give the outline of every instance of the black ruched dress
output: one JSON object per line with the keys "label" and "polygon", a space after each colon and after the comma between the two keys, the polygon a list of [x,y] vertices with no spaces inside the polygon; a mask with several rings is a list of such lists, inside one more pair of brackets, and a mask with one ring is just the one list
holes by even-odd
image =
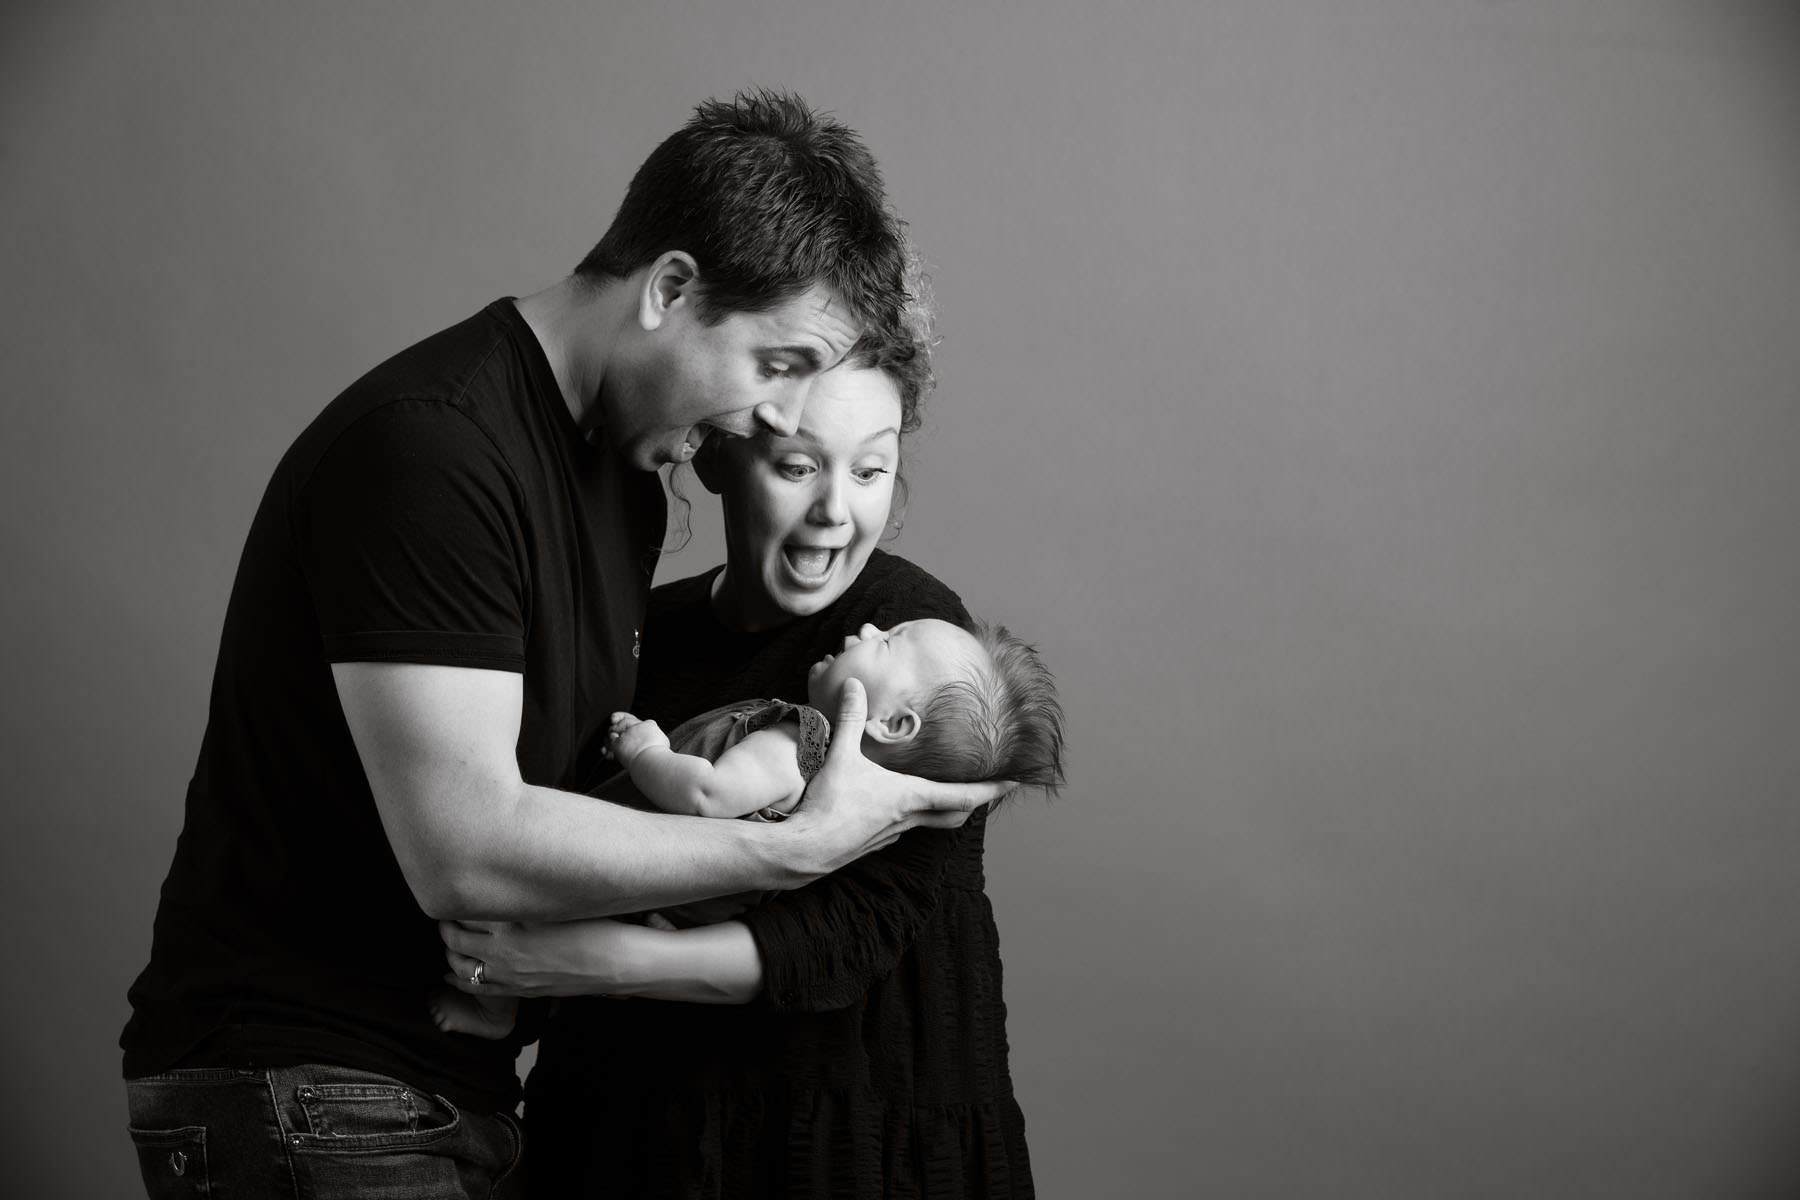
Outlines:
{"label": "black ruched dress", "polygon": [[[1026,1198],[1034,1195],[1021,1115],[1010,1080],[997,932],[983,884],[984,813],[960,831],[914,830],[887,848],[805,888],[779,896],[740,917],[753,933],[765,967],[765,992],[749,1006],[717,1006],[593,998],[565,1001],[547,1027],[527,1089],[528,1194],[539,1197],[750,1198],[771,1197]],[[669,727],[721,703],[752,696],[804,696],[806,669],[866,621],[881,626],[928,616],[963,622],[967,615],[955,594],[906,560],[876,551],[853,586],[824,612],[749,635],[725,630],[712,615],[708,591],[716,571],[655,590],[645,630],[636,712]]]}

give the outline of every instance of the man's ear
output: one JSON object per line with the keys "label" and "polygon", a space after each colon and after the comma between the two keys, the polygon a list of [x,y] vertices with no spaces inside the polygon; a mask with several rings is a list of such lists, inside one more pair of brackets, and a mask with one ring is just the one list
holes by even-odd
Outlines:
{"label": "man's ear", "polygon": [[658,257],[647,270],[640,292],[638,315],[639,325],[646,331],[656,330],[680,307],[692,308],[697,288],[698,268],[693,256],[681,251],[667,251]]}
{"label": "man's ear", "polygon": [[895,711],[879,716],[872,715],[865,725],[865,736],[883,745],[896,746],[909,742],[917,736],[922,724],[919,714],[909,707],[903,707]]}

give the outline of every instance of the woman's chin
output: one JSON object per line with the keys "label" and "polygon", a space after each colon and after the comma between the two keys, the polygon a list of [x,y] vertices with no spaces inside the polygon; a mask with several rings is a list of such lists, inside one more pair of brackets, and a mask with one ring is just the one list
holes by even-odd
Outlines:
{"label": "woman's chin", "polygon": [[840,556],[822,576],[808,577],[795,570],[784,557],[778,557],[772,579],[767,580],[770,600],[784,612],[795,617],[812,615],[823,609],[843,594],[846,582],[841,573],[842,561]]}

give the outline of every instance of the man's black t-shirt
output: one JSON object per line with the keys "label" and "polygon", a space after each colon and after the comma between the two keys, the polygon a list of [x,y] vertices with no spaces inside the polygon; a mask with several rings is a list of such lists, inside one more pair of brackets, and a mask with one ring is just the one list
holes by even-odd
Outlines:
{"label": "man's black t-shirt", "polygon": [[338,397],[297,440],[278,466],[249,532],[225,619],[201,754],[187,794],[185,823],[160,900],[150,963],[129,992],[134,1013],[121,1038],[127,1077],[192,1066],[266,1066],[323,1061],[391,1074],[466,1105],[510,1109],[518,1094],[513,1062],[519,1044],[439,1033],[429,1018],[425,996],[446,970],[435,926],[413,899],[387,840],[339,704],[330,664],[355,660],[424,663],[522,672],[524,701],[517,759],[527,783],[571,789],[598,767],[609,712],[628,708],[636,677],[636,644],[665,515],[660,482],[577,430],[538,342],[511,302],[505,300],[381,364]]}

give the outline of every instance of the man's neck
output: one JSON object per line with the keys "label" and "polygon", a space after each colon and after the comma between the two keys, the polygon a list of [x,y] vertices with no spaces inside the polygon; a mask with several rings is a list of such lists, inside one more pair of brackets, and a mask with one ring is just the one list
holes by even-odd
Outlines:
{"label": "man's neck", "polygon": [[616,281],[592,284],[571,276],[537,293],[515,300],[514,304],[540,344],[576,426],[590,435],[600,424],[599,398],[620,304],[627,291]]}

